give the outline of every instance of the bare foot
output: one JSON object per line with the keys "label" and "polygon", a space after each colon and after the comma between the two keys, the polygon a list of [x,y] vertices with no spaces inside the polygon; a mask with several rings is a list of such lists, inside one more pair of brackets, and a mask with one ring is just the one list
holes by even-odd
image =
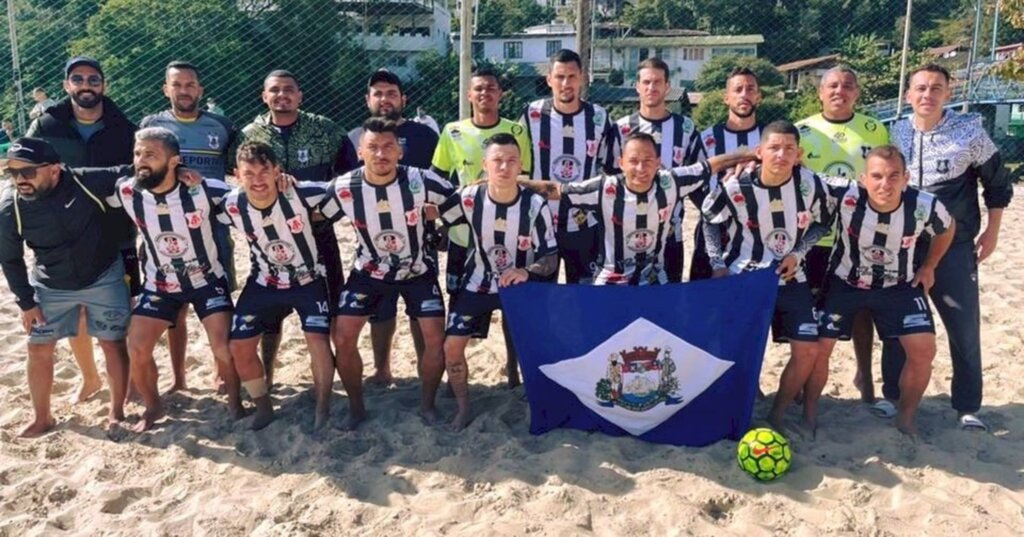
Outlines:
{"label": "bare foot", "polygon": [[82,383],[78,386],[77,392],[75,396],[74,403],[81,403],[85,402],[100,391],[103,387],[102,380],[98,378],[92,379],[83,379]]}
{"label": "bare foot", "polygon": [[134,433],[141,433],[147,431],[160,419],[165,416],[165,412],[162,403],[153,409],[147,409],[142,415],[140,421],[131,428]]}
{"label": "bare foot", "polygon": [[909,418],[899,415],[898,414],[894,421],[896,428],[903,434],[913,439],[917,438],[919,432],[914,422],[913,418]]}
{"label": "bare foot", "polygon": [[853,384],[860,392],[862,402],[871,404],[875,402],[874,386],[873,382],[865,383],[860,371],[857,371],[853,380]]}
{"label": "bare foot", "polygon": [[26,438],[35,438],[40,436],[51,430],[56,424],[55,420],[49,415],[45,420],[37,420],[33,422],[26,427],[19,433],[19,437]]}
{"label": "bare foot", "polygon": [[236,421],[245,417],[249,415],[249,411],[239,402],[235,404],[229,403],[228,405],[229,413],[233,421]]}
{"label": "bare foot", "polygon": [[439,416],[436,409],[432,407],[428,408],[420,407],[417,413],[426,425],[432,425],[436,424],[439,420]]}
{"label": "bare foot", "polygon": [[458,412],[451,422],[450,427],[453,431],[457,432],[466,428],[472,420],[472,416],[471,411],[467,410]]}
{"label": "bare foot", "polygon": [[321,412],[317,411],[315,415],[314,425],[313,428],[313,432],[317,432],[322,430],[328,422],[329,418],[329,412]]}
{"label": "bare foot", "polygon": [[226,395],[227,391],[226,390],[226,385],[219,375],[215,373],[213,381],[213,385],[216,390],[218,395]]}
{"label": "bare foot", "polygon": [[169,394],[181,391],[188,391],[188,387],[186,382],[184,378],[178,380],[176,379],[174,383],[167,393]]}
{"label": "bare foot", "polygon": [[366,417],[365,413],[359,412],[354,412],[349,409],[349,413],[338,428],[343,431],[353,431],[357,428],[359,424],[365,421]]}
{"label": "bare foot", "polygon": [[513,389],[521,385],[521,380],[518,374],[508,376],[507,385],[509,389]]}
{"label": "bare foot", "polygon": [[809,419],[805,417],[801,421],[800,425],[803,430],[805,437],[810,440],[816,440],[817,426],[816,419]]}
{"label": "bare foot", "polygon": [[390,386],[395,382],[390,371],[378,370],[374,374],[367,378],[366,382],[378,386]]}

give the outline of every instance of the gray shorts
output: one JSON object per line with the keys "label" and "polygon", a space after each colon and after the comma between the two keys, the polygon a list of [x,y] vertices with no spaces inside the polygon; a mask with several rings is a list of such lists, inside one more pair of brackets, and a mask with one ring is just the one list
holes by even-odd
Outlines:
{"label": "gray shorts", "polygon": [[119,257],[91,286],[78,290],[63,290],[46,288],[40,285],[35,285],[35,298],[46,321],[45,325],[33,327],[29,335],[29,343],[47,343],[78,335],[79,313],[80,306],[84,306],[87,313],[87,328],[90,335],[101,340],[116,341],[125,339],[130,313],[130,298],[122,261]]}

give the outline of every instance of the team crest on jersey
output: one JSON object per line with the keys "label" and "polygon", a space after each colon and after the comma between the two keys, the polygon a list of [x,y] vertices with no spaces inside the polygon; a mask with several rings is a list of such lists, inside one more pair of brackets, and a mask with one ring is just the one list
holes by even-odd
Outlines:
{"label": "team crest on jersey", "polygon": [[630,350],[624,349],[609,355],[607,368],[605,377],[599,380],[595,386],[595,392],[599,405],[606,407],[618,407],[635,412],[644,412],[653,408],[660,404],[673,405],[682,403],[682,398],[677,395],[679,384],[675,363],[671,357],[671,348],[660,349],[638,346]]}
{"label": "team crest on jersey", "polygon": [[889,249],[879,246],[871,245],[861,249],[861,252],[864,259],[870,263],[876,265],[888,265],[894,258],[893,254]]}
{"label": "team crest on jersey", "polygon": [[290,231],[294,234],[301,233],[304,228],[304,223],[300,214],[286,220],[287,225]]}
{"label": "team crest on jersey", "polygon": [[673,148],[673,162],[678,165],[682,164],[685,156],[685,152],[683,147],[675,146]]}
{"label": "team crest on jersey", "polygon": [[495,245],[487,251],[488,258],[492,266],[496,272],[501,273],[512,267],[514,259],[510,252],[502,245]]}
{"label": "team crest on jersey", "polygon": [[199,185],[195,185],[188,188],[188,194],[192,196],[196,196],[201,193],[200,192],[200,187]]}
{"label": "team crest on jersey", "polygon": [[611,197],[615,197],[617,193],[617,190],[615,186],[611,184],[610,184],[605,188],[604,192],[606,196]]}
{"label": "team crest on jersey", "polygon": [[915,209],[914,214],[914,218],[919,222],[924,222],[927,217],[927,210],[923,207],[920,206]]}
{"label": "team crest on jersey", "polygon": [[867,132],[872,132],[876,131],[878,126],[876,122],[872,120],[869,120],[864,123],[865,130],[869,131]]}
{"label": "team crest on jersey", "polygon": [[226,208],[227,212],[231,215],[235,215],[235,216],[239,215],[240,212],[236,204],[229,204]]}
{"label": "team crest on jersey", "polygon": [[131,198],[134,190],[132,186],[126,184],[122,187],[121,192],[122,195]]}
{"label": "team crest on jersey", "polygon": [[532,245],[532,239],[528,236],[524,236],[520,235],[517,239],[517,245],[519,250],[523,251],[527,251],[531,249]]}
{"label": "team crest on jersey", "polygon": [[945,174],[949,173],[949,159],[939,159],[936,163],[936,172],[941,174]]}
{"label": "team crest on jersey", "polygon": [[207,134],[208,141],[208,145],[210,149],[218,149],[220,145],[220,139],[218,134],[212,133]]}
{"label": "team crest on jersey", "polygon": [[847,139],[845,132],[840,131],[833,134],[832,139],[835,143],[844,143]]}
{"label": "team crest on jersey", "polygon": [[781,259],[790,253],[792,249],[793,242],[792,238],[786,230],[781,228],[776,228],[768,233],[765,239],[765,246],[773,255],[777,259]]}
{"label": "team crest on jersey", "polygon": [[[571,155],[561,155],[555,159],[552,165],[552,173],[555,179],[563,183],[573,182],[579,180],[582,176],[583,171],[580,161]],[[588,147],[591,142],[588,140]]]}
{"label": "team crest on jersey", "polygon": [[352,199],[352,194],[350,189],[346,187],[338,186],[337,192],[338,198],[344,201]]}
{"label": "team crest on jersey", "polygon": [[656,235],[654,231],[647,229],[638,229],[629,234],[626,239],[626,245],[631,251],[641,253],[649,252],[654,247]]}
{"label": "team crest on jersey", "polygon": [[810,211],[801,211],[797,213],[796,222],[797,220],[797,227],[800,229],[806,229],[809,225],[811,219],[811,215]]}
{"label": "team crest on jersey", "polygon": [[586,152],[588,156],[592,158],[597,155],[598,147],[598,142],[595,140],[586,140]]}
{"label": "team crest on jersey", "polygon": [[667,190],[671,188],[673,182],[670,173],[659,173],[659,183],[662,189]]}
{"label": "team crest on jersey", "polygon": [[540,109],[536,107],[530,107],[529,114],[528,112],[529,118],[533,121],[539,121],[542,115]]}
{"label": "team crest on jersey", "polygon": [[739,192],[737,192],[731,198],[735,205],[741,205],[745,204],[745,198],[743,194]]}
{"label": "team crest on jersey", "polygon": [[282,240],[276,240],[268,243],[267,248],[268,257],[270,261],[278,265],[285,265],[292,261],[295,253],[292,245]]}
{"label": "team crest on jersey", "polygon": [[199,229],[202,225],[204,219],[203,211],[199,209],[193,212],[188,212],[184,214],[187,225],[190,229]]}
{"label": "team crest on jersey", "polygon": [[471,197],[467,197],[462,200],[462,203],[465,209],[471,211],[474,207],[474,202],[472,198]]}
{"label": "team crest on jersey", "polygon": [[606,120],[606,113],[603,109],[595,108],[593,118],[596,129],[599,132],[603,130],[603,125]]}
{"label": "team crest on jersey", "polygon": [[296,150],[296,158],[300,164],[305,165],[309,163],[310,159],[310,153],[309,149],[304,148]]}
{"label": "team crest on jersey", "polygon": [[405,212],[405,217],[407,226],[417,226],[420,221],[420,213],[419,209],[415,209]]}
{"label": "team crest on jersey", "polygon": [[400,252],[404,249],[406,241],[403,235],[394,231],[387,230],[380,233],[374,238],[374,245],[378,250],[392,254]]}
{"label": "team crest on jersey", "polygon": [[837,161],[829,164],[825,167],[823,175],[840,176],[846,178],[854,177],[854,171],[853,167],[846,163]]}
{"label": "team crest on jersey", "polygon": [[620,128],[621,133],[623,136],[627,136],[631,131],[631,127],[628,125],[622,125]]}
{"label": "team crest on jersey", "polygon": [[852,195],[848,195],[843,198],[843,205],[848,208],[852,209],[857,206],[857,197]]}
{"label": "team crest on jersey", "polygon": [[414,194],[417,194],[422,191],[423,187],[423,180],[418,177],[414,177],[409,180],[408,187],[409,191]]}
{"label": "team crest on jersey", "polygon": [[715,147],[716,143],[715,139],[713,135],[708,135],[704,140],[704,145],[709,151],[713,149]]}
{"label": "team crest on jersey", "polygon": [[182,257],[189,251],[190,247],[188,239],[181,235],[171,232],[167,232],[157,235],[154,241],[156,249],[162,254],[168,257],[177,259]]}
{"label": "team crest on jersey", "polygon": [[808,196],[810,193],[810,185],[807,181],[801,180],[797,182],[799,186],[798,186],[801,196]]}

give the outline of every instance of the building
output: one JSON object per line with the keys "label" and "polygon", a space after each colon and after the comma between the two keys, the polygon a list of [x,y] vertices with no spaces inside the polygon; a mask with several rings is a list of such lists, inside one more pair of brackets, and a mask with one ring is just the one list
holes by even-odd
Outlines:
{"label": "building", "polygon": [[416,77],[416,60],[423,52],[434,50],[440,53],[446,53],[451,41],[451,14],[448,10],[446,0],[340,0],[338,6],[361,25],[361,31],[354,36],[369,54],[374,67],[386,67],[404,79]]}
{"label": "building", "polygon": [[777,70],[786,78],[786,86],[788,91],[796,91],[805,86],[817,87],[824,73],[838,63],[838,54],[831,54],[814,58],[799,60],[776,66]]}

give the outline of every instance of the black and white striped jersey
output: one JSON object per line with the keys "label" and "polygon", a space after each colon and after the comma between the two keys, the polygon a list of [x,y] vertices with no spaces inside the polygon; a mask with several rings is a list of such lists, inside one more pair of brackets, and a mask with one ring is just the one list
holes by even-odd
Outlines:
{"label": "black and white striped jersey", "polygon": [[498,279],[502,273],[513,268],[526,268],[540,258],[557,252],[551,213],[546,200],[540,195],[522,188],[517,198],[509,204],[497,203],[488,195],[486,182],[463,187],[440,206],[440,219],[448,226],[468,224],[471,230],[471,242],[466,263],[464,290],[475,293],[494,294],[498,292]]}
{"label": "black and white striped jersey", "polygon": [[802,256],[830,229],[832,221],[826,188],[820,178],[808,169],[796,166],[789,181],[777,186],[764,186],[760,178],[760,167],[737,178],[717,183],[703,203],[703,218],[711,224],[725,225],[731,232],[723,249],[715,248],[712,241],[707,241],[712,267],[726,266],[732,274],[769,267],[792,253],[801,258],[801,262],[794,281],[807,282],[802,264]]}
{"label": "black and white striped jersey", "polygon": [[[602,172],[612,172],[614,164],[612,154],[615,135],[613,125],[605,109],[599,105],[583,101],[578,112],[571,115],[564,115],[555,110],[551,98],[533,101],[526,107],[520,121],[525,127],[531,143],[532,155],[531,178],[537,180],[549,180],[567,183],[588,179]],[[558,230],[572,232],[596,225],[596,218],[583,211],[562,209],[555,200],[549,205]]]}
{"label": "black and white striped jersey", "polygon": [[122,207],[141,232],[146,247],[145,279],[144,288],[150,292],[173,293],[186,292],[206,286],[225,276],[225,271],[220,263],[213,229],[216,208],[229,191],[227,184],[220,180],[204,179],[201,184],[191,187],[179,182],[169,192],[157,194],[137,186],[134,177],[125,177],[118,181],[114,195],[106,199],[112,207]]}
{"label": "black and white striped jersey", "polygon": [[863,289],[875,289],[889,287],[912,281],[914,274],[915,248],[919,237],[924,234],[935,236],[949,229],[952,217],[945,207],[934,195],[909,187],[904,191],[901,205],[890,213],[881,213],[871,208],[867,191],[856,182],[830,178],[828,182],[832,199],[837,205],[839,233],[832,250],[830,266],[834,268],[834,275],[850,285]]}
{"label": "black and white striped jersey", "polygon": [[373,185],[365,179],[365,167],[361,167],[334,179],[327,187],[328,191],[319,209],[326,218],[334,222],[347,215],[359,241],[353,265],[355,269],[372,278],[390,282],[406,280],[428,273],[437,273],[437,260],[432,248],[426,248],[423,209],[424,204],[441,204],[455,191],[450,183],[431,171],[399,165],[395,179],[386,185]]}
{"label": "black and white striped jersey", "polygon": [[669,283],[665,270],[664,250],[671,226],[672,209],[688,194],[703,187],[711,172],[706,162],[689,166],[658,171],[651,186],[646,192],[638,193],[627,188],[625,179],[621,174],[598,177],[582,182],[562,185],[562,203],[586,209],[598,215],[602,232],[600,269],[594,278],[594,285],[613,284],[645,285]]}
{"label": "black and white striped jersey", "polygon": [[252,266],[250,276],[258,285],[279,289],[305,285],[325,275],[325,269],[318,261],[318,252],[313,234],[310,213],[321,203],[327,192],[323,183],[299,182],[293,187],[279,194],[276,201],[269,207],[260,209],[250,203],[244,190],[240,188],[233,189],[222,201],[217,217],[222,222],[232,226],[247,238]]}
{"label": "black and white striped jersey", "polygon": [[[622,153],[622,143],[629,134],[636,132],[649,134],[654,138],[662,167],[669,169],[695,163],[701,155],[701,141],[700,134],[692,120],[688,117],[673,113],[661,120],[651,120],[644,117],[639,112],[620,118],[616,123],[617,134],[614,146],[613,157],[614,166],[618,169],[618,161]],[[678,243],[682,241],[683,204],[681,199],[673,209],[671,234]]]}
{"label": "black and white striped jersey", "polygon": [[[760,135],[764,125],[757,123],[750,129],[742,131],[733,131],[727,128],[723,122],[707,129],[700,133],[699,160],[706,160],[711,157],[721,155],[744,148],[754,148],[760,143]],[[730,170],[724,170],[718,174],[719,179]]]}

